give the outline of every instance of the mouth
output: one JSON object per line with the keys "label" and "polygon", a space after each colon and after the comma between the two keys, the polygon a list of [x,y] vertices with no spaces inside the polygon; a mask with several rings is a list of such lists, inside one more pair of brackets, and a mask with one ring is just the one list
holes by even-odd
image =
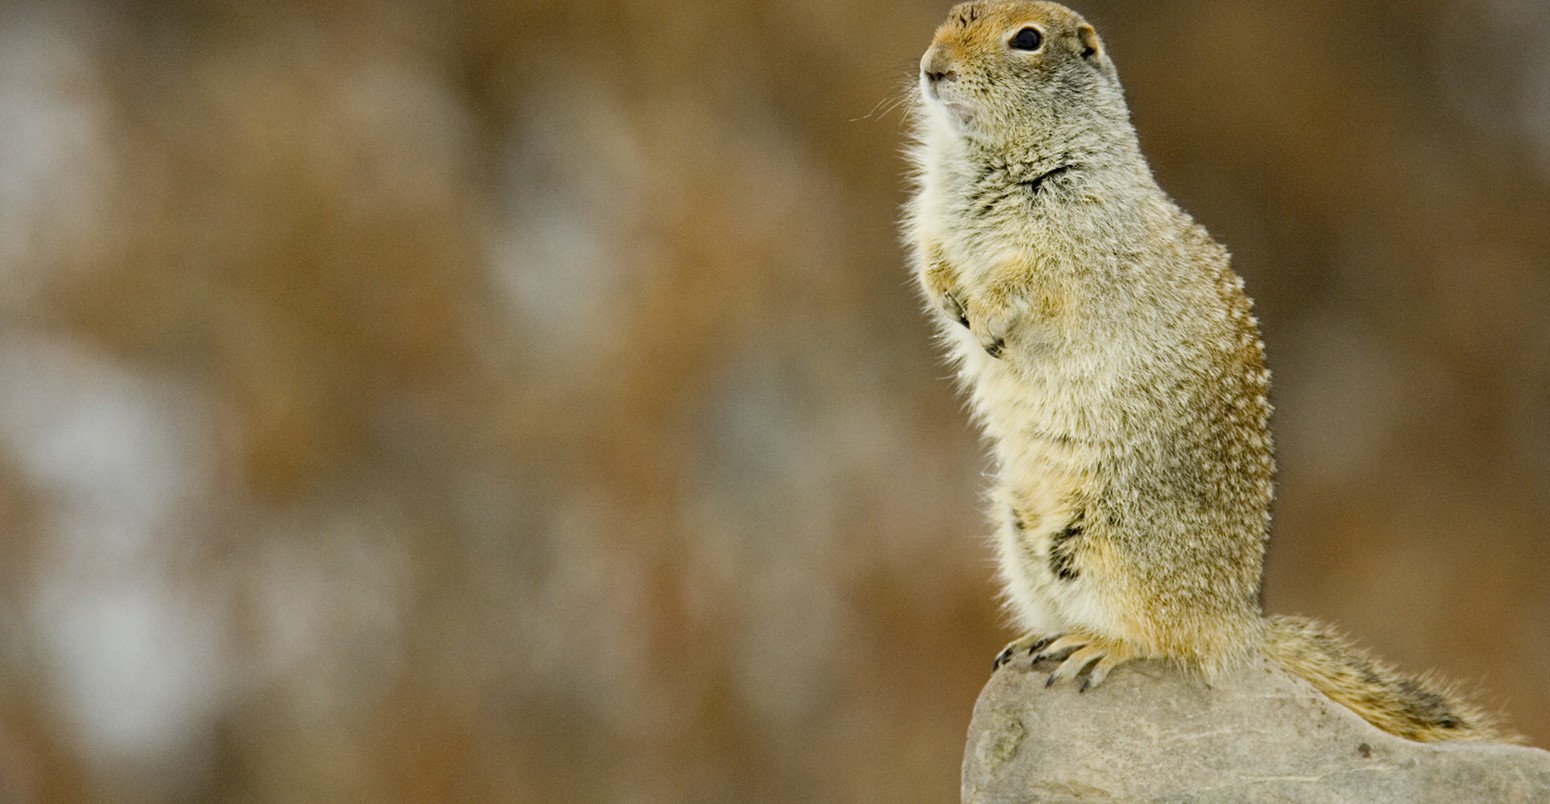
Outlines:
{"label": "mouth", "polygon": [[971,121],[973,117],[972,110],[965,104],[954,102],[941,102],[942,108],[948,112],[950,116],[960,123],[966,124]]}
{"label": "mouth", "polygon": [[943,109],[951,119],[960,124],[968,124],[973,118],[973,110],[971,106],[960,101],[944,99],[939,97],[934,97],[936,105]]}
{"label": "mouth", "polygon": [[946,111],[949,117],[961,124],[965,124],[971,121],[973,117],[972,107],[967,103],[951,97],[945,97],[938,86],[932,83],[927,83],[925,87],[925,94],[937,106]]}

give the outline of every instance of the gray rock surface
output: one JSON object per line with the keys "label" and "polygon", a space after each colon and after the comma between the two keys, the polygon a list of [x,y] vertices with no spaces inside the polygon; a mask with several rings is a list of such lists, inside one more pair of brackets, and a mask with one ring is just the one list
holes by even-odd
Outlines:
{"label": "gray rock surface", "polygon": [[1032,670],[1023,661],[998,670],[982,691],[973,714],[963,768],[962,800],[976,804],[1039,801],[1300,802],[1550,802],[1550,752],[1513,745],[1452,743],[1422,744],[1387,735],[1264,659],[1208,686],[1155,662],[1134,662],[1117,669],[1102,686],[1081,694],[1070,683],[1044,688],[1051,662]]}

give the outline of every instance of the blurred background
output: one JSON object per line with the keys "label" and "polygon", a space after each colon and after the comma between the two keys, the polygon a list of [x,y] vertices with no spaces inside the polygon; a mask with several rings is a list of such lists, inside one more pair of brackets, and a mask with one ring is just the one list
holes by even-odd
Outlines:
{"label": "blurred background", "polygon": [[[933,345],[896,241],[906,86],[947,2],[333,2],[205,0],[34,0],[0,3],[0,801],[937,802],[955,800],[964,729],[992,657],[1005,640],[980,504],[984,455]],[[1170,3],[1094,0],[1082,6],[1109,44],[1161,183],[1233,250],[1260,312],[1275,377],[1281,480],[1267,607],[1333,619],[1391,661],[1464,679],[1540,746],[1550,739],[1550,54],[1550,5],[1522,0]]]}

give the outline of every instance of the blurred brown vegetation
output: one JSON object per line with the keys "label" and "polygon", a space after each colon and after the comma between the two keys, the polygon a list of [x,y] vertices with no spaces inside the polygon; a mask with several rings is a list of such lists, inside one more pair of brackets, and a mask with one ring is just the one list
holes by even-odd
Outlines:
{"label": "blurred brown vegetation", "polygon": [[[969,708],[1003,639],[979,506],[983,455],[931,345],[893,234],[902,188],[900,91],[948,3],[391,2],[39,1],[0,5],[0,767],[4,801],[952,801]],[[1502,0],[1287,4],[1095,1],[1084,6],[1116,55],[1144,142],[1163,183],[1233,250],[1260,311],[1276,376],[1281,480],[1267,607],[1331,618],[1393,661],[1470,680],[1542,746],[1550,737],[1550,214],[1550,6]]]}

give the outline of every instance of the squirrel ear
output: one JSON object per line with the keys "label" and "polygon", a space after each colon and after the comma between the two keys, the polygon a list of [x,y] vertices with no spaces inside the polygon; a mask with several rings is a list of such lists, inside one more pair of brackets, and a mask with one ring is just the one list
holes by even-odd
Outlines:
{"label": "squirrel ear", "polygon": [[1112,81],[1118,81],[1113,63],[1108,58],[1095,30],[1091,25],[1084,22],[1077,28],[1077,46],[1075,50],[1085,62]]}
{"label": "squirrel ear", "polygon": [[1085,59],[1096,61],[1102,57],[1103,49],[1095,30],[1090,24],[1084,23],[1078,28],[1077,36],[1080,47],[1080,55]]}

